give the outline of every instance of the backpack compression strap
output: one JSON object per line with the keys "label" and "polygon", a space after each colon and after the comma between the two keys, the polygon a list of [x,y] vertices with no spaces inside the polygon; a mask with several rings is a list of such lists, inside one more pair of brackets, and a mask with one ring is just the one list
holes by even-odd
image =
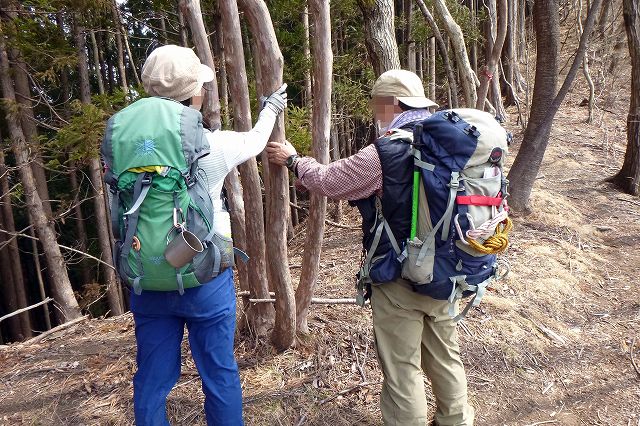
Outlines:
{"label": "backpack compression strap", "polygon": [[[152,173],[145,172],[140,174],[137,178],[134,187],[133,197],[134,203],[131,209],[124,214],[126,233],[121,247],[119,267],[121,276],[124,280],[128,281],[133,272],[128,265],[128,257],[131,251],[134,237],[136,232],[139,215],[139,208],[148,193],[152,183]],[[132,284],[134,291],[137,295],[141,294],[142,290],[140,282],[144,275],[142,269],[142,265],[138,256],[139,275],[135,276]]]}

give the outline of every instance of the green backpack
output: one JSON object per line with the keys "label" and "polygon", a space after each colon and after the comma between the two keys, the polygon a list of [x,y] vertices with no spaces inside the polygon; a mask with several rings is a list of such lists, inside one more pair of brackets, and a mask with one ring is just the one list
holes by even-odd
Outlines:
{"label": "green backpack", "polygon": [[[219,274],[221,263],[220,249],[214,242],[212,201],[206,186],[206,177],[198,165],[198,159],[209,154],[209,145],[204,135],[201,113],[172,100],[153,97],[139,100],[120,111],[108,120],[100,151],[106,167],[105,180],[111,191],[111,224],[116,242],[114,248],[114,261],[119,277],[139,295],[142,290],[165,291],[180,291],[206,283]],[[171,267],[163,255],[168,242],[181,228],[190,231],[201,240],[204,250],[196,255],[190,263],[180,268]]]}

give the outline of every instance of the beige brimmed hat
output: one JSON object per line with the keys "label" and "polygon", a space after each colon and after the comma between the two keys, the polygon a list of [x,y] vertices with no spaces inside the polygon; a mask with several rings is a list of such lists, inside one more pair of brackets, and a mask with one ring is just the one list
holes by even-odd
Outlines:
{"label": "beige brimmed hat", "polygon": [[201,63],[199,59],[191,49],[174,45],[166,45],[155,49],[149,56],[142,67],[142,79],[144,88],[150,95],[170,98],[179,101],[183,101],[199,94],[204,83],[212,81],[215,77],[213,70],[209,67]]}
{"label": "beige brimmed hat", "polygon": [[387,71],[380,75],[375,82],[371,92],[371,97],[395,97],[401,102],[407,106],[413,108],[418,108],[439,107],[436,103],[426,97],[422,83],[419,77],[412,71],[396,69]]}

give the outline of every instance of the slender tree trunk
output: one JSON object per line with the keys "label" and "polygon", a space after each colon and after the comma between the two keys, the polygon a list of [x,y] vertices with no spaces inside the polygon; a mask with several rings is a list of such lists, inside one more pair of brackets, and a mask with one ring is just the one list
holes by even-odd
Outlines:
{"label": "slender tree trunk", "polygon": [[[588,52],[586,52],[583,60],[582,67],[583,75],[587,83],[589,90],[588,112],[588,116],[586,120],[587,123],[592,123],[595,104],[595,87],[592,79],[590,75],[589,66],[589,57]],[[582,0],[578,0],[578,4],[576,10],[576,19],[578,34],[579,37],[583,31],[582,24],[582,9],[583,5]]]}
{"label": "slender tree trunk", "polygon": [[[87,253],[88,241],[87,234],[84,222],[84,216],[80,203],[77,196],[73,207],[75,216],[74,221],[76,229],[78,249],[83,252]],[[82,285],[87,284],[91,282],[91,276],[88,263],[88,259],[84,258],[79,262],[79,266]],[[76,195],[80,193],[80,188],[77,177],[77,172],[74,168],[69,174],[72,194]]]}
{"label": "slender tree trunk", "polygon": [[226,60],[226,55],[222,27],[221,17],[218,12],[214,17],[215,36],[213,40],[214,42],[214,61],[217,57],[218,71],[218,82],[221,111],[221,116],[222,126],[226,128],[230,125],[230,114],[229,95],[227,69],[225,64]]}
{"label": "slender tree trunk", "polygon": [[[9,260],[8,268],[3,267],[11,281],[6,283],[7,294],[6,305],[10,310],[14,310],[28,306],[28,301],[25,283],[22,271],[21,259],[16,237],[10,235],[16,232],[11,199],[10,188],[8,180],[8,170],[5,163],[3,145],[0,141],[0,186],[0,194],[2,194],[0,201],[0,206],[2,221],[2,229],[7,231],[9,234],[2,233],[2,240],[0,240],[0,244],[4,246],[4,241],[9,241],[6,247],[2,250],[3,256],[7,256]],[[12,335],[15,340],[22,340],[32,336],[32,326],[30,316],[28,313],[17,315],[10,325],[12,331]]]}
{"label": "slender tree trunk", "polygon": [[417,69],[416,64],[416,44],[412,34],[413,10],[413,6],[411,0],[403,0],[404,4],[405,31],[406,39],[404,40],[406,45],[406,69],[416,73]]}
{"label": "slender tree trunk", "polygon": [[[477,73],[478,67],[478,44],[475,39],[471,42],[470,51],[470,60],[471,66],[474,72]],[[470,13],[472,30],[477,32],[477,13],[476,0],[468,0],[468,5]]]}
{"label": "slender tree trunk", "polygon": [[[53,224],[47,221],[46,214],[36,188],[36,183],[30,165],[25,137],[19,124],[19,118],[7,111],[7,124],[12,142],[12,146],[16,160],[16,165],[19,170],[24,191],[24,196],[46,256],[51,278],[54,297],[60,306],[63,321],[74,319],[80,316],[80,309],[74,296],[72,287],[68,277],[64,260],[57,243]],[[10,74],[10,68],[4,40],[0,40],[0,77],[5,102],[16,103],[16,98]]]}
{"label": "slender tree trunk", "polygon": [[457,108],[458,106],[456,77],[448,55],[448,48],[433,16],[427,7],[423,0],[416,0],[417,3],[425,19],[433,32],[434,36],[430,41],[430,45],[431,51],[429,55],[429,63],[433,65],[430,69],[430,82],[433,86],[431,95],[433,100],[435,100],[435,45],[437,41],[439,51],[443,61],[452,95],[452,99],[450,103],[450,108]]}
{"label": "slender tree trunk", "polygon": [[312,97],[312,88],[311,65],[311,61],[310,46],[309,42],[310,38],[309,23],[309,9],[308,4],[306,4],[302,15],[304,31],[303,48],[303,53],[306,61],[304,73],[304,106],[310,106]]}
{"label": "slender tree trunk", "polygon": [[[185,18],[190,29],[197,53],[202,63],[210,67],[215,72],[215,65],[203,19],[199,0],[180,0],[179,5],[182,14]],[[221,125],[219,96],[217,82],[214,77],[214,81],[205,84],[206,93],[202,109],[205,126],[212,129],[220,129]]]}
{"label": "slender tree trunk", "polygon": [[[314,156],[320,163],[325,164],[329,162],[329,141],[331,121],[331,104],[333,61],[333,55],[331,49],[331,25],[329,0],[309,0],[309,7],[314,25],[312,41],[313,55],[312,61],[313,65],[314,88],[312,126],[313,152]],[[298,331],[309,333],[307,319],[310,303],[316,286],[319,273],[320,257],[323,238],[326,209],[326,197],[311,193],[310,198],[309,218],[307,222],[307,232],[300,281],[296,291],[296,310]]]}
{"label": "slender tree trunk", "polygon": [[93,53],[94,66],[96,73],[96,78],[98,83],[99,93],[104,95],[105,91],[104,84],[101,69],[101,62],[99,56],[99,51],[98,46],[95,35],[95,31],[90,31],[90,36]]}
{"label": "slender tree trunk", "polygon": [[444,24],[452,44],[456,60],[458,72],[460,73],[462,87],[465,99],[465,104],[470,107],[476,105],[477,99],[476,87],[478,84],[477,78],[470,65],[462,31],[460,27],[455,21],[447,8],[445,0],[434,0],[433,3],[438,16]]}
{"label": "slender tree trunk", "polygon": [[[436,37],[431,37],[429,45],[429,74],[430,78],[429,89],[429,94],[431,99],[434,100],[436,99],[436,63],[435,59],[436,47]],[[457,108],[457,94],[453,88],[458,86],[455,83],[455,77],[452,70],[450,65],[448,71],[449,90],[453,95],[451,98],[452,101],[449,106],[452,108]],[[453,82],[454,86],[451,86],[451,82]]]}
{"label": "slender tree trunk", "polygon": [[397,45],[395,37],[395,33],[393,0],[357,0],[358,5],[363,14],[365,29],[365,42],[371,63],[373,67],[375,75],[378,76],[388,70],[401,68]]}
{"label": "slender tree trunk", "polygon": [[520,149],[509,172],[509,178],[511,185],[510,205],[514,210],[527,213],[529,209],[529,200],[532,188],[540,168],[549,139],[553,120],[575,77],[582,61],[594,26],[594,22],[603,0],[593,0],[587,16],[577,51],[570,69],[559,92],[555,96],[555,89],[557,81],[559,25],[558,8],[558,0],[550,0],[545,2],[534,2],[534,22],[537,38],[536,76],[530,117]]}
{"label": "slender tree trunk", "polygon": [[[268,182],[267,191],[267,226],[266,239],[268,264],[267,269],[269,280],[273,285],[276,293],[276,319],[272,339],[277,350],[284,350],[294,345],[296,325],[295,301],[289,268],[286,236],[288,215],[283,213],[289,209],[288,184],[288,173],[285,167],[265,167]],[[267,7],[263,0],[242,0],[240,4],[245,13],[256,43],[257,55],[257,62],[261,78],[258,82],[258,95],[266,95],[282,86],[283,59]],[[285,139],[283,114],[280,114],[270,140],[283,143]],[[263,161],[263,166],[267,166],[268,161]]]}
{"label": "slender tree trunk", "polygon": [[[7,241],[13,237],[0,231],[0,291],[3,297],[0,300],[0,306],[4,306],[4,312],[10,312],[17,311],[18,307],[15,289],[16,284],[13,278],[11,263],[16,262],[16,258],[12,260],[9,251],[9,247]],[[29,315],[22,314],[9,318],[7,321],[9,335],[9,339],[13,341],[20,341],[25,339],[22,328],[22,323]],[[0,208],[0,229],[10,232],[4,223],[2,210]],[[9,195],[6,193],[2,192],[3,197]]]}
{"label": "slender tree trunk", "polygon": [[116,41],[117,53],[118,68],[120,76],[121,87],[125,95],[129,95],[125,64],[124,63],[124,50],[122,41],[121,26],[117,23],[119,23],[119,15],[116,0],[113,0],[111,4],[112,17],[114,18],[115,32],[114,36]]}
{"label": "slender tree trunk", "polygon": [[182,10],[179,6],[177,9],[178,20],[179,22],[179,30],[180,36],[181,46],[186,47],[188,46],[188,37],[187,28],[186,26],[184,14],[183,15]]}
{"label": "slender tree trunk", "polygon": [[[47,298],[40,260],[38,245],[33,227],[29,227],[29,235],[32,237],[31,241],[31,245],[33,257],[35,273],[38,285],[40,300],[43,301]],[[46,330],[51,329],[51,322],[50,313],[49,309],[48,304],[44,304],[43,307],[44,318]]]}
{"label": "slender tree trunk", "polygon": [[[487,62],[482,70],[481,83],[478,92],[478,98],[476,104],[477,109],[483,110],[484,105],[490,85],[494,82],[494,91],[498,90],[497,99],[494,99],[494,106],[499,113],[498,115],[504,115],[504,107],[501,106],[501,99],[498,86],[499,78],[498,62],[499,62],[507,31],[507,0],[489,0],[491,15],[489,19],[489,31],[487,31],[487,42],[488,46],[487,53]],[[496,100],[499,104],[495,104]]]}
{"label": "slender tree trunk", "polygon": [[[252,158],[239,166],[243,184],[243,191],[245,206],[247,249],[250,259],[248,263],[248,277],[249,289],[253,297],[260,298],[269,298],[269,288],[267,280],[265,239],[262,194],[256,159]],[[249,95],[242,36],[236,0],[219,0],[219,7],[221,18],[225,52],[225,65],[228,71],[229,88],[233,105],[234,127],[236,131],[249,131],[252,127]],[[275,314],[274,306],[270,304],[256,304],[250,308],[246,299],[245,307],[250,325],[255,333],[261,337],[266,336],[273,325]]]}
{"label": "slender tree trunk", "polygon": [[[89,158],[89,175],[95,192],[94,207],[96,217],[99,247],[101,252],[101,260],[110,265],[114,265],[110,241],[110,236],[108,228],[110,224],[107,218],[107,208],[104,195],[104,188],[101,163],[98,157]],[[88,71],[88,61],[85,46],[85,40],[84,29],[76,22],[74,26],[74,35],[78,58],[78,73],[80,80],[80,99],[82,103],[89,104],[91,100]],[[124,311],[120,289],[114,268],[103,267],[108,303],[112,315],[116,316],[121,315]]]}
{"label": "slender tree trunk", "polygon": [[623,13],[632,67],[631,76],[631,96],[627,124],[627,146],[622,169],[611,180],[628,193],[636,196],[640,195],[640,7],[637,1],[631,0],[623,0]]}

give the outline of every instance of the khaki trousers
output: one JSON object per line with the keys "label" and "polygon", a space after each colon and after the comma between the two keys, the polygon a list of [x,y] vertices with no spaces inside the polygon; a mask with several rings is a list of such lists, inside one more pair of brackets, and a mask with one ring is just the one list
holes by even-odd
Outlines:
{"label": "khaki trousers", "polygon": [[400,279],[372,287],[371,303],[373,314],[374,332],[378,357],[384,376],[381,397],[381,408],[384,424],[394,426],[427,425],[427,404],[422,371],[430,379],[437,406],[435,421],[438,426],[460,425],[471,426],[474,420],[474,410],[467,400],[467,381],[459,350],[456,327],[448,313],[448,301],[440,301],[414,292],[405,280]]}

